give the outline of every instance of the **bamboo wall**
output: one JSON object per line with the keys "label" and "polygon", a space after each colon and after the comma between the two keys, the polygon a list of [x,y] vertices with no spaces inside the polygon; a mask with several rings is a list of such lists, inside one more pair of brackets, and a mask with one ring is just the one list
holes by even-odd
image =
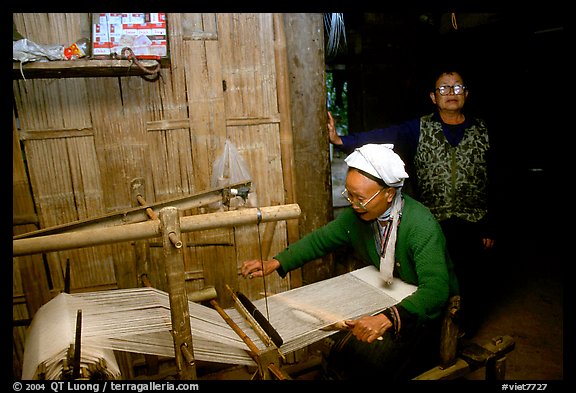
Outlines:
{"label": "bamboo wall", "polygon": [[[281,14],[168,14],[170,66],[161,70],[160,78],[152,82],[137,76],[14,80],[13,157],[13,195],[14,235],[119,211],[136,206],[130,187],[132,179],[141,178],[145,181],[145,198],[148,203],[209,190],[214,161],[221,153],[227,139],[233,142],[248,165],[259,206],[267,206],[294,203],[294,179],[286,51]],[[144,244],[129,242],[13,258],[13,300],[14,319],[32,318],[36,310],[64,288],[66,264],[70,264],[71,292],[141,286],[139,275],[146,272],[155,288],[166,289],[160,239],[151,239]],[[183,234],[187,291],[194,291],[209,285],[216,286],[222,306],[232,305],[224,289],[226,284],[239,289],[253,299],[262,296],[263,283],[239,278],[239,266],[245,259],[260,258],[264,233],[272,234],[271,255],[299,237],[297,222],[281,222],[256,225]],[[41,44],[70,44],[90,31],[89,14],[27,14],[13,14],[14,25],[24,37]],[[14,327],[14,376],[22,358],[24,327]],[[271,293],[290,289],[290,279],[271,275],[266,278],[266,290]],[[205,213],[194,208],[181,215]]]}

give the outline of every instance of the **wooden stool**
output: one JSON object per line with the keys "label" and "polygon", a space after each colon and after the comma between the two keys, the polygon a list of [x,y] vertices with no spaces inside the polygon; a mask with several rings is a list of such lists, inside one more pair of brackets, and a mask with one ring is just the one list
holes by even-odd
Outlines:
{"label": "wooden stool", "polygon": [[458,313],[460,309],[460,296],[453,296],[449,300],[442,324],[440,350],[440,365],[417,376],[413,380],[446,380],[459,378],[482,367],[486,367],[486,380],[501,380],[505,379],[506,354],[514,349],[515,343],[511,336],[496,336],[482,346],[475,343],[468,344],[459,351],[458,346]]}

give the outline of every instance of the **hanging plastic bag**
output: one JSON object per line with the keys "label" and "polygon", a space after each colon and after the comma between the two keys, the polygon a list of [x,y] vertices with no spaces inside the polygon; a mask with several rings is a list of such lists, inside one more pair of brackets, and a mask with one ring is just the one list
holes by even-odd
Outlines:
{"label": "hanging plastic bag", "polygon": [[[211,184],[212,188],[219,188],[243,182],[252,182],[249,192],[246,199],[239,195],[230,200],[230,208],[235,208],[244,206],[257,207],[257,202],[255,189],[248,166],[233,143],[228,139],[226,139],[223,152],[215,161],[213,165],[213,171],[211,179]],[[220,202],[218,208],[223,204]]]}

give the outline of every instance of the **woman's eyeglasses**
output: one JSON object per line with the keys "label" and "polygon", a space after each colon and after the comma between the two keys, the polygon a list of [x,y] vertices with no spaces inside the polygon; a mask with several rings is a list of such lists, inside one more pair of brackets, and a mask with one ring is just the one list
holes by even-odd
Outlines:
{"label": "woman's eyeglasses", "polygon": [[444,96],[449,94],[452,90],[455,95],[459,95],[463,94],[466,89],[465,85],[457,84],[456,85],[450,86],[446,85],[440,86],[436,89],[439,93],[440,95]]}
{"label": "woman's eyeglasses", "polygon": [[352,201],[349,196],[348,190],[345,188],[341,194],[350,204],[362,210],[367,210],[367,206],[375,197],[381,193],[385,188],[381,188],[381,189],[374,194],[374,195],[364,202],[360,201]]}

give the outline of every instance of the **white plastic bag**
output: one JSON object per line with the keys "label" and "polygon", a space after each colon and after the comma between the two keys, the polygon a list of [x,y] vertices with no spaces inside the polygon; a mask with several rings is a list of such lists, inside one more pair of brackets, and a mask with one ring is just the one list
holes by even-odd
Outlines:
{"label": "white plastic bag", "polygon": [[64,51],[64,45],[50,45],[38,44],[25,38],[13,42],[13,59],[22,63],[36,61],[65,60]]}
{"label": "white plastic bag", "polygon": [[223,152],[215,161],[213,165],[213,171],[211,179],[211,184],[212,188],[219,188],[243,182],[252,182],[246,201],[242,196],[237,196],[231,199],[230,204],[230,208],[246,206],[257,207],[257,203],[255,189],[250,172],[246,163],[239,153],[234,144],[228,139],[226,139]]}

